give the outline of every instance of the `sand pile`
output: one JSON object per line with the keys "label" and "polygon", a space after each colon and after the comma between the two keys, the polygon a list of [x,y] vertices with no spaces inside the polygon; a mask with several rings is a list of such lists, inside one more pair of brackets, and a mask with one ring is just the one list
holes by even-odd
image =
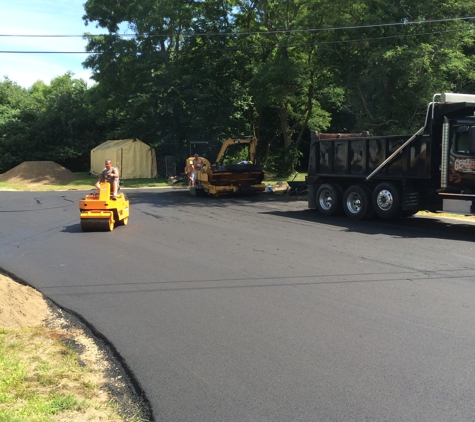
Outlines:
{"label": "sand pile", "polygon": [[64,167],[52,161],[26,161],[21,164],[6,172],[0,175],[0,182],[19,183],[34,185],[64,185],[69,183],[78,179],[78,177]]}
{"label": "sand pile", "polygon": [[0,301],[2,305],[0,309],[0,327],[5,328],[16,328],[28,326],[36,326],[41,324],[46,318],[48,314],[48,307],[41,293],[30,287],[22,285],[5,276],[0,273]]}

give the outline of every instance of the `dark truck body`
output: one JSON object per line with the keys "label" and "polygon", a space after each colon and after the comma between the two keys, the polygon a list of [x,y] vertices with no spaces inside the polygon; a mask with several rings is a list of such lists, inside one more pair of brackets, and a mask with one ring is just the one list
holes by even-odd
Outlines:
{"label": "dark truck body", "polygon": [[[344,212],[352,219],[366,219],[375,213],[384,219],[412,215],[421,210],[442,211],[466,214],[474,214],[475,207],[475,95],[451,94],[436,94],[428,107],[425,125],[414,135],[370,136],[366,134],[324,134],[312,133],[307,181],[309,208],[315,208],[323,214],[332,215]],[[440,102],[434,101],[440,95]]]}

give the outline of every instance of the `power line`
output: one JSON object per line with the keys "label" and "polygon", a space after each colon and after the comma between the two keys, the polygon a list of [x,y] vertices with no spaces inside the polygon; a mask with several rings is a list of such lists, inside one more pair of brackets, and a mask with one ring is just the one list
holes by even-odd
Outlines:
{"label": "power line", "polygon": [[[225,48],[227,50],[236,51],[261,49],[284,48],[291,47],[314,46],[355,43],[361,42],[365,42],[378,41],[388,39],[401,38],[401,39],[420,36],[427,35],[439,35],[444,33],[459,32],[459,30],[445,30],[447,31],[430,32],[414,34],[401,35],[397,35],[382,37],[364,38],[333,41],[325,41],[309,43],[278,44],[276,45],[256,45],[250,46],[228,47]],[[217,48],[215,49],[211,48],[206,51],[221,51],[225,49],[223,48],[219,49]],[[193,51],[185,51],[182,53],[190,53]]]}
{"label": "power line", "polygon": [[[363,38],[357,39],[353,39],[333,41],[325,41],[310,43],[302,43],[275,45],[260,45],[244,47],[229,47],[225,49],[232,50],[243,50],[247,49],[268,48],[277,48],[290,47],[305,46],[316,45],[314,46],[333,44],[344,44],[361,42],[365,42],[378,41],[388,39],[401,38],[401,39],[420,36],[429,35],[439,35],[444,33],[459,32],[459,30],[445,30],[447,31],[428,32],[424,33],[401,35],[397,35],[382,37]],[[222,49],[209,49],[214,51],[218,51]]]}
{"label": "power line", "polygon": [[[244,46],[228,47],[217,49],[210,48],[208,51],[213,51],[232,50],[236,51],[258,49],[292,47],[315,45],[314,46],[333,44],[342,44],[377,41],[388,39],[401,38],[401,39],[429,35],[438,35],[446,33],[460,32],[460,28],[454,30],[438,31],[413,34],[395,35],[382,37],[378,37],[354,39],[329,41],[324,41],[308,43],[298,43],[275,45],[268,45],[262,44],[250,46]],[[89,54],[94,55],[111,53],[115,54],[118,52],[111,52],[107,51],[103,52],[90,51],[92,52],[84,51],[5,51],[0,51],[0,54],[5,54],[9,53],[14,54]],[[149,52],[139,52],[141,51],[129,54],[136,54],[140,55],[147,54],[152,54]],[[127,54],[126,52],[120,52],[121,56]]]}
{"label": "power line", "polygon": [[[386,27],[397,26],[422,25],[432,23],[438,23],[469,20],[474,20],[475,16],[462,17],[441,19],[432,19],[417,21],[409,21],[368,25],[350,26],[345,26],[318,28],[290,29],[267,31],[230,32],[210,33],[203,33],[187,34],[187,36],[195,36],[200,37],[207,36],[264,35],[284,33],[316,32],[345,30],[354,29],[366,29]],[[173,34],[151,34],[147,33],[127,34],[88,34],[86,33],[81,35],[41,34],[0,34],[0,37],[35,38],[83,38],[106,37],[137,37],[141,36],[152,37],[168,37]]]}
{"label": "power line", "polygon": [[[366,38],[330,41],[324,41],[308,43],[301,43],[277,45],[264,45],[264,44],[249,46],[245,46],[227,47],[219,49],[210,49],[210,51],[232,50],[236,51],[265,48],[275,48],[292,47],[314,45],[314,46],[329,44],[345,44],[349,43],[378,41],[388,39],[401,38],[401,39],[420,36],[435,35],[439,35],[445,33],[451,33],[463,31],[471,31],[473,28],[459,28],[450,30],[426,32],[413,34],[400,34],[388,36]],[[5,50],[0,52],[0,54],[89,54],[94,55],[112,53],[107,51],[103,52],[91,51],[15,51]],[[148,54],[146,53],[136,52],[131,54]],[[127,53],[121,52],[119,54],[125,54]]]}
{"label": "power line", "polygon": [[99,52],[77,51],[19,51],[8,50],[4,51],[0,51],[0,54],[103,54],[103,52]]}
{"label": "power line", "polygon": [[3,51],[0,51],[0,54],[103,54],[103,52],[99,52],[77,51],[20,51],[7,50]]}

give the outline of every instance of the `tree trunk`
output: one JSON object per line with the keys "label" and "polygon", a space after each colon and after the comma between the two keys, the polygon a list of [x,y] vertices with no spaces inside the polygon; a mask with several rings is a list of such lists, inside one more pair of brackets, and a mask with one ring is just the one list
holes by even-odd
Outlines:
{"label": "tree trunk", "polygon": [[281,126],[282,131],[284,139],[284,145],[285,149],[288,149],[292,142],[292,130],[289,126],[287,114],[287,108],[286,104],[283,100],[280,104],[279,114]]}

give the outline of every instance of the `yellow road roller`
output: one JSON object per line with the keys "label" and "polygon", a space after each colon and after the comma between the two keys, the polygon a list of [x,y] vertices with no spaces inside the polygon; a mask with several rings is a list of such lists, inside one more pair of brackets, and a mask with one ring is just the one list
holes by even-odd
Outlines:
{"label": "yellow road roller", "polygon": [[119,193],[115,199],[111,198],[110,191],[110,184],[107,182],[101,182],[99,192],[95,192],[88,195],[79,201],[80,217],[81,227],[84,232],[99,231],[112,231],[116,225],[127,225],[130,211],[129,206],[129,200],[125,194]]}

